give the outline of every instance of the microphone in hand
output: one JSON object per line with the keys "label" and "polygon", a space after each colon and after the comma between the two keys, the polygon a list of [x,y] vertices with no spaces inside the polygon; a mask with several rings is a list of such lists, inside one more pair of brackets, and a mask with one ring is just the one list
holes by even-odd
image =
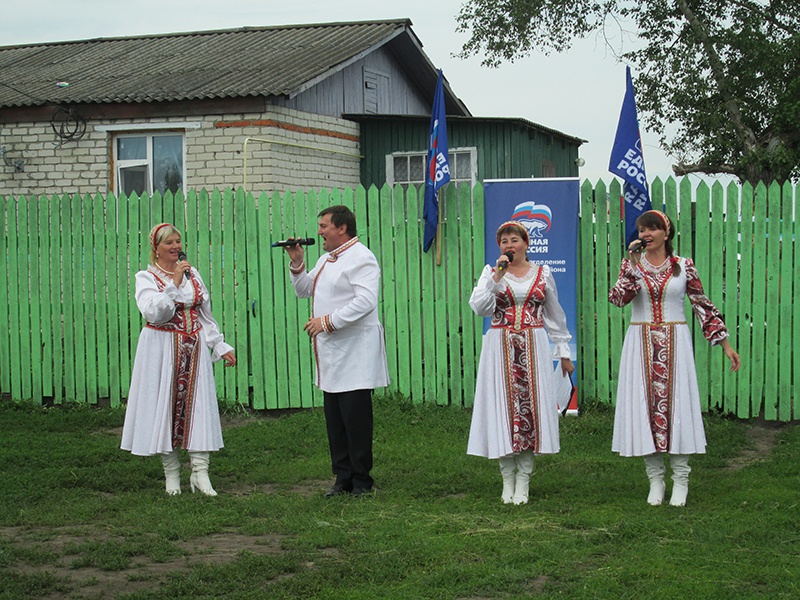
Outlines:
{"label": "microphone in hand", "polygon": [[638,243],[633,246],[628,250],[633,253],[638,253],[643,251],[646,247],[648,243],[648,241],[644,239],[640,239]]}
{"label": "microphone in hand", "polygon": [[[185,261],[187,260],[187,256],[184,252],[180,251],[178,255],[178,259],[181,261]],[[191,276],[190,269],[186,269],[188,270],[184,271],[184,275],[186,279],[190,279]]]}
{"label": "microphone in hand", "polygon": [[504,253],[507,258],[508,256],[508,260],[504,260],[500,261],[499,265],[498,265],[501,270],[505,270],[512,261],[513,263],[514,257],[514,253],[511,251],[509,251]]}
{"label": "microphone in hand", "polygon": [[316,241],[314,238],[296,238],[298,239],[284,240],[277,241],[271,244],[271,247],[289,247],[297,245],[306,246],[315,245]]}

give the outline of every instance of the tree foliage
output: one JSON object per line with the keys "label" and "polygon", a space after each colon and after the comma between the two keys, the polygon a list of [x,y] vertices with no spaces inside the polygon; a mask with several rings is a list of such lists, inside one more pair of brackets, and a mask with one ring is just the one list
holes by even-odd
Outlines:
{"label": "tree foliage", "polygon": [[[672,167],[677,175],[700,172],[712,174],[729,173],[744,181],[783,181],[800,177],[800,1],[790,0],[467,0],[458,16],[459,30],[471,33],[460,54],[463,58],[482,53],[484,65],[493,66],[528,55],[531,51],[558,52],[570,49],[573,40],[591,35],[629,34],[634,47],[618,56],[635,67],[637,103],[645,126],[660,135],[662,147],[679,161]],[[664,125],[674,123],[679,128],[668,140]]]}

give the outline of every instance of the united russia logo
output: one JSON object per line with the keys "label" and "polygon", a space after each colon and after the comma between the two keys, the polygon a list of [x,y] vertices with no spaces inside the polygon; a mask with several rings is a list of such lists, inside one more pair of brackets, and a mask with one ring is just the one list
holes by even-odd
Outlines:
{"label": "united russia logo", "polygon": [[550,229],[552,225],[552,212],[548,205],[538,204],[532,201],[528,201],[517,205],[514,210],[511,219],[522,223],[528,231],[530,240],[528,251],[530,253],[548,253],[548,240],[545,235]]}

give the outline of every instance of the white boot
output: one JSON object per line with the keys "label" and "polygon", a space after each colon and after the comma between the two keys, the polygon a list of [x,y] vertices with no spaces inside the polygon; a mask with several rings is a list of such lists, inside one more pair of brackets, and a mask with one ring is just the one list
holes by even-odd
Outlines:
{"label": "white boot", "polygon": [[534,456],[533,451],[524,451],[514,456],[516,462],[517,470],[515,481],[515,489],[513,499],[513,503],[516,505],[526,504],[528,502],[529,488],[529,482],[533,470]]}
{"label": "white boot", "polygon": [[689,459],[689,455],[670,455],[670,465],[672,470],[673,488],[670,505],[675,506],[685,506],[688,493],[688,486],[689,474],[691,470],[688,463]]}
{"label": "white boot", "polygon": [[504,504],[508,504],[512,503],[515,490],[515,479],[516,463],[513,455],[498,458],[503,482],[503,488],[501,497]]}
{"label": "white boot", "polygon": [[662,454],[658,453],[644,456],[645,467],[648,478],[650,482],[650,490],[647,500],[648,504],[655,506],[661,505],[664,499],[665,491],[665,481],[664,481],[666,469],[664,463],[664,459]]}
{"label": "white boot", "polygon": [[169,495],[178,495],[181,493],[180,482],[180,463],[178,450],[174,450],[168,453],[160,454],[161,459],[165,475],[166,485],[166,493]]}
{"label": "white boot", "polygon": [[194,494],[196,487],[204,494],[208,496],[217,496],[217,492],[213,489],[208,476],[209,456],[209,452],[189,452],[190,460],[192,468],[192,474],[190,480],[191,489]]}

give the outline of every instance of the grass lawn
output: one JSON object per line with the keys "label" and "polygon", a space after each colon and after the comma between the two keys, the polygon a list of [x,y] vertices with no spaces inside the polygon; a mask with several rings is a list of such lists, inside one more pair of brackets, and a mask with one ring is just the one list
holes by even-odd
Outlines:
{"label": "grass lawn", "polygon": [[497,462],[465,456],[470,413],[457,407],[415,406],[398,396],[378,396],[375,405],[375,494],[368,498],[339,497],[325,500],[322,494],[332,482],[321,408],[265,417],[236,411],[224,415],[226,449],[212,455],[210,477],[220,495],[214,498],[188,493],[188,457],[183,453],[183,495],[166,497],[160,460],[133,456],[118,449],[124,411],[78,407],[45,409],[0,402],[0,598],[136,598],[405,599],[644,598],[650,599],[757,598],[800,598],[800,427],[706,415],[708,455],[693,457],[687,507],[647,506],[648,484],[641,459],[622,459],[610,452],[613,410],[588,403],[580,416],[561,419],[561,454],[536,458],[529,505],[508,507],[500,501],[501,482]]}

